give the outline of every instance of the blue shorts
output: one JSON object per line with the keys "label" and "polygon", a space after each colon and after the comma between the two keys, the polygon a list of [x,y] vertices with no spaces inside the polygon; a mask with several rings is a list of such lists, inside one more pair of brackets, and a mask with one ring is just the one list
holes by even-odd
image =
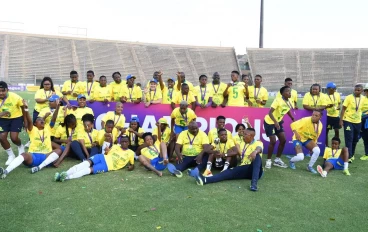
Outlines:
{"label": "blue shorts", "polygon": [[183,131],[187,130],[189,128],[187,126],[183,126],[175,125],[174,128],[174,132],[175,134],[179,134]]}
{"label": "blue shorts", "polygon": [[63,153],[66,147],[64,146],[66,145],[60,145],[60,147],[62,151]]}
{"label": "blue shorts", "polygon": [[0,133],[9,132],[21,132],[23,125],[23,118],[21,115],[21,117],[9,119],[7,118],[0,118]]}
{"label": "blue shorts", "polygon": [[340,158],[336,159],[331,158],[326,160],[326,162],[328,162],[332,164],[335,170],[343,170],[344,168],[344,161],[339,157]]}
{"label": "blue shorts", "polygon": [[92,169],[93,167],[93,174],[104,173],[104,172],[108,172],[108,169],[105,158],[103,154],[97,154],[93,156],[88,159],[91,160],[93,164]]}
{"label": "blue shorts", "polygon": [[311,141],[313,140],[308,139],[307,141],[303,142],[302,142],[298,140],[293,140],[293,144],[294,148],[297,146],[301,146],[299,145],[306,147],[307,144]]}
{"label": "blue shorts", "polygon": [[35,167],[40,165],[47,157],[47,155],[46,154],[38,153],[30,153],[32,156],[32,163],[29,165],[27,166],[31,167]]}
{"label": "blue shorts", "polygon": [[151,160],[151,164],[154,168],[155,167],[156,170],[161,171],[165,170],[167,166],[168,165],[164,165],[163,160],[165,159],[158,157],[155,158]]}

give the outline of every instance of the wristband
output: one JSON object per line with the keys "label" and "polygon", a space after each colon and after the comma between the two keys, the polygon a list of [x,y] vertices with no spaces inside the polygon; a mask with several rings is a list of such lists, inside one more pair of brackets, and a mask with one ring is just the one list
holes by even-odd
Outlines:
{"label": "wristband", "polygon": [[27,109],[24,109],[24,111],[28,112],[29,111],[28,107]]}

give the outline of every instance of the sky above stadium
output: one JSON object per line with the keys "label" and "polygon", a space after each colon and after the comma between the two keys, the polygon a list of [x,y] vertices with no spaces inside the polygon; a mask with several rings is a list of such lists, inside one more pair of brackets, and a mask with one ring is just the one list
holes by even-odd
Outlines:
{"label": "sky above stadium", "polygon": [[[131,1],[119,0],[90,1],[78,0],[49,1],[43,0],[1,0],[0,17],[0,30],[29,33],[69,36],[76,33],[81,37],[153,43],[235,47],[237,54],[244,54],[247,47],[258,47],[259,37],[260,0],[141,0]],[[367,48],[368,34],[366,27],[368,20],[368,1],[362,0],[265,0],[264,33],[264,48]],[[78,31],[67,27],[87,28]]]}

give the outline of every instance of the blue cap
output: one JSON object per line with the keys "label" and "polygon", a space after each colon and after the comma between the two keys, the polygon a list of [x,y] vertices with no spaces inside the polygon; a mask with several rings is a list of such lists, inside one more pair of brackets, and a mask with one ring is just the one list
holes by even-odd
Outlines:
{"label": "blue cap", "polygon": [[327,82],[326,88],[329,88],[336,89],[336,84],[333,82],[329,82],[328,84]]}
{"label": "blue cap", "polygon": [[79,94],[77,97],[77,99],[85,98],[86,100],[86,96],[83,94]]}
{"label": "blue cap", "polygon": [[60,98],[58,95],[53,95],[49,97],[49,102],[54,102]]}
{"label": "blue cap", "polygon": [[153,82],[157,84],[159,82],[155,79],[151,79],[150,82],[150,83]]}
{"label": "blue cap", "polygon": [[133,75],[130,74],[126,76],[126,80],[128,80],[132,78],[136,79],[137,78]]}
{"label": "blue cap", "polygon": [[168,80],[172,80],[174,82],[177,80],[173,77],[169,77]]}
{"label": "blue cap", "polygon": [[135,122],[139,123],[139,118],[137,116],[133,116],[132,118],[131,116],[131,122]]}

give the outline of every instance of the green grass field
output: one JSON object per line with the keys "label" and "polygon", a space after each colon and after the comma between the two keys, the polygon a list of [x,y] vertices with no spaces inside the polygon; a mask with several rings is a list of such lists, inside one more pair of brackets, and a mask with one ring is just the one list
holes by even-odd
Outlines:
{"label": "green grass field", "polygon": [[[366,212],[368,205],[366,200],[367,192],[368,163],[358,160],[363,153],[363,143],[359,142],[356,158],[349,168],[352,176],[344,176],[341,171],[333,171],[324,179],[305,170],[309,158],[297,164],[297,170],[283,169],[276,167],[266,171],[264,177],[259,183],[259,192],[249,192],[250,180],[228,181],[205,186],[197,186],[192,178],[185,176],[180,179],[170,176],[166,170],[161,178],[147,171],[138,164],[133,172],[124,170],[86,177],[62,183],[56,183],[51,180],[56,171],[66,170],[78,162],[74,160],[66,160],[59,169],[47,168],[36,174],[31,175],[28,168],[21,166],[15,170],[5,179],[0,181],[0,231],[264,231],[366,231],[368,217]],[[6,153],[1,147],[0,164],[4,164],[7,157]],[[34,93],[20,92],[21,97],[32,100]],[[27,135],[23,131],[21,135],[23,143],[27,141]],[[322,163],[321,157],[316,164]]]}

